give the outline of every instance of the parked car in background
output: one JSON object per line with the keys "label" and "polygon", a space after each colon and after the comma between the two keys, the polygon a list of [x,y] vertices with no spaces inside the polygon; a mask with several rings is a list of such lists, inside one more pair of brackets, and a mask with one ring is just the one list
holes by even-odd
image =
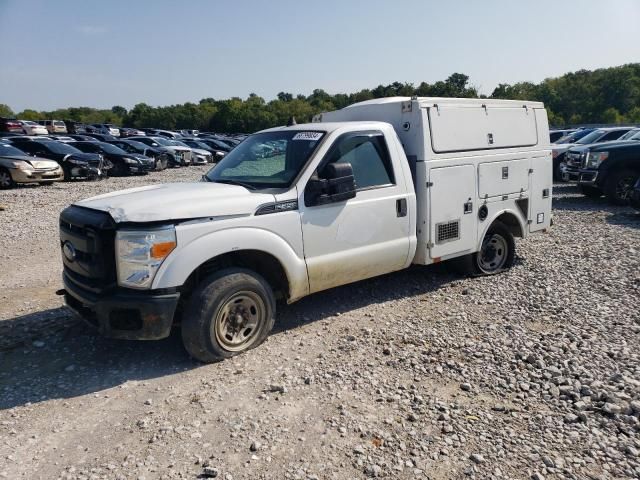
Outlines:
{"label": "parked car in background", "polygon": [[109,134],[99,133],[88,132],[84,135],[90,137],[91,137],[100,141],[110,141],[115,140],[119,138]]}
{"label": "parked car in background", "polygon": [[60,181],[64,179],[64,173],[60,165],[55,161],[44,158],[33,157],[28,155],[14,146],[0,141],[0,189],[7,189],[19,184],[38,183],[42,185],[49,185],[56,181]]}
{"label": "parked car in background", "polygon": [[28,135],[45,135],[50,134],[44,126],[32,121],[24,120],[18,120],[21,126],[24,133]]}
{"label": "parked car in background", "polygon": [[71,134],[67,136],[77,141],[99,141],[97,138],[90,136],[87,134]]}
{"label": "parked car in background", "polygon": [[84,134],[86,131],[86,126],[84,123],[78,122],[71,120],[64,120],[64,123],[66,127],[69,134]]}
{"label": "parked car in background", "polygon": [[86,127],[86,133],[96,134],[109,135],[113,137],[119,137],[120,133],[119,129],[111,124],[99,124],[91,124]]}
{"label": "parked car in background", "polygon": [[142,136],[146,135],[144,131],[137,129],[133,128],[129,128],[123,127],[124,128],[119,128],[120,136],[122,138],[136,136]]}
{"label": "parked car in background", "polygon": [[204,143],[212,148],[223,152],[228,153],[233,149],[229,145],[211,137],[198,137],[198,141]]}
{"label": "parked car in background", "polygon": [[11,118],[0,117],[0,131],[10,133],[24,133],[22,126],[17,119]]}
{"label": "parked car in background", "polygon": [[213,163],[213,155],[208,150],[192,147],[186,144],[179,140],[167,139],[170,145],[173,146],[188,148],[192,151],[191,160],[191,164],[199,164],[201,165],[209,163]]}
{"label": "parked car in background", "polygon": [[187,147],[175,146],[171,146],[167,138],[151,136],[146,136],[144,137],[131,137],[130,140],[134,140],[155,148],[160,148],[168,154],[169,158],[169,166],[175,167],[178,166],[186,166],[190,164],[192,154],[191,149]]}
{"label": "parked car in background", "polygon": [[584,136],[592,132],[596,128],[580,128],[575,131],[564,136],[554,142],[554,143],[559,145],[566,144],[574,143],[579,140]]}
{"label": "parked car in background", "polygon": [[184,130],[180,130],[179,133],[183,136],[196,136],[199,134],[199,130],[193,130],[188,129]]}
{"label": "parked car in background", "polygon": [[41,120],[37,122],[45,127],[50,134],[60,133],[64,134],[68,133],[66,126],[64,122],[60,120]]}
{"label": "parked car in background", "polygon": [[69,180],[79,178],[85,178],[91,180],[95,180],[105,176],[106,172],[110,167],[109,163],[104,161],[103,156],[92,153],[84,153],[71,145],[50,140],[16,138],[18,139],[12,139],[12,144],[29,155],[54,160],[59,163],[63,170],[65,180]]}
{"label": "parked car in background", "polygon": [[557,130],[551,130],[550,133],[550,143],[554,143],[564,137],[571,133],[575,132],[578,129],[559,129]]}
{"label": "parked car in background", "polygon": [[182,137],[183,136],[178,133],[167,130],[156,130],[154,135],[174,139],[178,139]]}
{"label": "parked car in background", "polygon": [[563,173],[565,179],[575,181],[583,194],[592,197],[599,197],[604,194],[609,201],[617,205],[624,205],[630,202],[634,186],[640,178],[640,130],[634,129],[629,137],[625,135],[625,140],[607,142],[571,148],[566,154],[567,160]]}
{"label": "parked car in background", "polygon": [[63,135],[48,135],[49,139],[64,143],[72,143],[76,141],[77,140],[69,136]]}
{"label": "parked car in background", "polygon": [[114,145],[104,142],[94,142],[88,141],[86,142],[76,142],[73,146],[86,153],[93,153],[102,155],[107,160],[114,165],[109,172],[109,176],[123,176],[133,174],[145,174],[154,169],[155,163],[153,159],[136,153],[129,153]]}
{"label": "parked car in background", "polygon": [[169,165],[169,155],[160,148],[153,147],[134,140],[120,138],[120,139],[107,142],[118,147],[127,152],[142,155],[154,159],[154,170],[159,171],[166,169]]}
{"label": "parked car in background", "polygon": [[194,138],[183,138],[179,141],[192,148],[196,148],[207,151],[212,155],[212,162],[216,163],[220,160],[225,156],[227,152],[221,149],[212,147],[212,146],[198,140]]}
{"label": "parked car in background", "polygon": [[581,138],[572,143],[554,144],[552,147],[553,169],[553,176],[554,180],[563,180],[563,174],[562,172],[566,154],[568,150],[574,147],[616,140],[634,127],[608,127],[595,129],[581,137]]}

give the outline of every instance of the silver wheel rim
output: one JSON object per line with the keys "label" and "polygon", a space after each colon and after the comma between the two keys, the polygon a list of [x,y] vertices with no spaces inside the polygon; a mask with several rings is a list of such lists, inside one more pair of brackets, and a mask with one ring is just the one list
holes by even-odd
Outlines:
{"label": "silver wheel rim", "polygon": [[11,186],[12,179],[8,173],[4,171],[0,172],[0,187],[5,188],[7,188]]}
{"label": "silver wheel rim", "polygon": [[255,343],[266,314],[266,307],[261,297],[254,292],[246,291],[241,291],[230,297],[218,311],[213,326],[215,338],[222,348],[231,352],[238,352],[248,349]]}
{"label": "silver wheel rim", "polygon": [[478,256],[478,267],[485,273],[492,273],[501,269],[505,264],[507,259],[509,246],[505,238],[498,234],[494,233],[486,236],[483,242],[481,250]]}

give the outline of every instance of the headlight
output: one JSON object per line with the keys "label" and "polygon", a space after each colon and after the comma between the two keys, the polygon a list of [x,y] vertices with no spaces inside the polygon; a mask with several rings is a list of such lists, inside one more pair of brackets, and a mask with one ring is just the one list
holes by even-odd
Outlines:
{"label": "headlight", "polygon": [[118,280],[120,286],[138,289],[149,289],[158,270],[163,261],[175,248],[177,244],[175,231],[175,227],[171,226],[147,231],[134,231],[122,230],[117,232],[116,239],[116,249]]}
{"label": "headlight", "polygon": [[137,164],[139,163],[138,160],[135,159],[130,157],[123,157],[124,162],[128,164]]}
{"label": "headlight", "polygon": [[34,170],[33,166],[26,162],[14,161],[12,162],[11,163],[12,167],[21,170],[26,171],[30,171]]}
{"label": "headlight", "polygon": [[586,168],[598,168],[602,162],[608,158],[609,152],[589,152],[587,155]]}
{"label": "headlight", "polygon": [[87,165],[87,162],[83,160],[82,160],[70,158],[66,159],[67,162],[74,165],[83,166]]}

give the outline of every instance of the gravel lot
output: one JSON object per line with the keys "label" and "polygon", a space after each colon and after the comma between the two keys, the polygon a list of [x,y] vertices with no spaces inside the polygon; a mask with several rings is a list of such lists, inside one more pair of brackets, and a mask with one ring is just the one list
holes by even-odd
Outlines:
{"label": "gravel lot", "polygon": [[193,167],[129,179],[111,179],[105,182],[60,184],[49,188],[22,188],[0,193],[1,246],[0,359],[0,478],[66,478],[153,479],[158,478],[287,479],[408,478],[640,479],[640,214],[581,197],[573,186],[557,185],[554,200],[555,225],[551,232],[518,242],[518,262],[510,272],[496,277],[469,279],[451,272],[445,265],[410,270],[321,293],[281,309],[275,332],[263,346],[231,361],[205,366],[192,362],[181,348],[179,334],[160,342],[123,342],[98,338],[68,315],[53,292],[60,287],[60,263],[57,242],[58,211],[76,199],[132,185],[197,179],[207,168]]}

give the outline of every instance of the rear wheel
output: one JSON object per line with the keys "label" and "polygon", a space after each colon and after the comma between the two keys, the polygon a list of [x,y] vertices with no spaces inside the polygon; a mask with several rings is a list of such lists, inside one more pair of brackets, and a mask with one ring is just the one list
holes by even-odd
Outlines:
{"label": "rear wheel", "polygon": [[201,362],[213,362],[234,356],[257,346],[265,340],[272,328],[275,320],[275,299],[271,288],[261,276],[249,270],[237,268],[229,268],[213,274],[201,283],[189,300],[182,322],[182,332],[183,344],[190,355]]}
{"label": "rear wheel", "polygon": [[512,234],[506,226],[500,222],[494,222],[487,232],[483,240],[480,251],[475,253],[461,258],[457,263],[458,268],[462,269],[466,273],[475,276],[494,275],[509,269],[513,266],[515,259],[515,240]]}
{"label": "rear wheel", "polygon": [[640,173],[636,171],[628,169],[624,169],[617,172],[613,172],[609,177],[605,185],[605,194],[608,200],[617,205],[627,205],[629,202],[632,190],[634,185],[640,176]]}
{"label": "rear wheel", "polygon": [[12,178],[10,173],[7,169],[3,168],[0,168],[0,189],[7,189],[11,188],[16,185]]}
{"label": "rear wheel", "polygon": [[578,185],[578,187],[581,193],[586,196],[590,198],[600,198],[603,194],[602,190],[599,189],[599,188],[587,185]]}

